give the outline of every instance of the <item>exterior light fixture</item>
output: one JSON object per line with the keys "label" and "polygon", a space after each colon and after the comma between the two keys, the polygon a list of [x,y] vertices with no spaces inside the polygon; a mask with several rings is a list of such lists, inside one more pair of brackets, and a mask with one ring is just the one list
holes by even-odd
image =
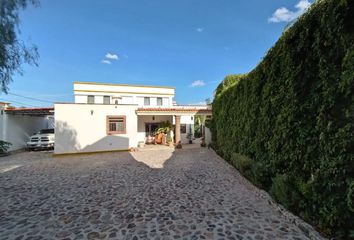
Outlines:
{"label": "exterior light fixture", "polygon": [[91,115],[93,115],[94,111],[92,109],[91,111]]}
{"label": "exterior light fixture", "polygon": [[155,116],[152,116],[152,120],[154,121],[155,120]]}

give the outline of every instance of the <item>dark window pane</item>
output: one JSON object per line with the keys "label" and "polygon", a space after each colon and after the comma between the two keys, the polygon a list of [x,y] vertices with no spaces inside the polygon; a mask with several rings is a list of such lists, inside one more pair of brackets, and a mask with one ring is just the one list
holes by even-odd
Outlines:
{"label": "dark window pane", "polygon": [[182,124],[180,125],[181,133],[185,134],[183,133],[186,133],[186,124]]}
{"label": "dark window pane", "polygon": [[162,98],[157,98],[157,106],[162,106]]}
{"label": "dark window pane", "polygon": [[47,134],[54,133],[54,129],[43,129],[39,131],[41,132],[39,133],[43,134]]}
{"label": "dark window pane", "polygon": [[123,132],[124,130],[124,123],[122,122],[118,122],[117,125],[117,131]]}
{"label": "dark window pane", "polygon": [[116,131],[116,127],[115,123],[112,123],[112,121],[109,125],[109,131]]}
{"label": "dark window pane", "polygon": [[144,105],[148,105],[146,106],[150,105],[150,98],[148,97],[144,97]]}
{"label": "dark window pane", "polygon": [[89,95],[88,98],[88,102],[87,100],[88,104],[94,104],[95,102],[94,96],[93,95]]}
{"label": "dark window pane", "polygon": [[106,104],[110,104],[110,96],[104,96],[103,103]]}

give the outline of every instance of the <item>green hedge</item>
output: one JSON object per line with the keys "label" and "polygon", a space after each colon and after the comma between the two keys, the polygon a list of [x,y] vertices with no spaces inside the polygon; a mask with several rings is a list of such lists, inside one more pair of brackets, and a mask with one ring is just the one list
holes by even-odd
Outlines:
{"label": "green hedge", "polygon": [[227,76],[216,90],[213,105],[213,118],[211,123],[215,148],[220,155],[232,162],[237,154],[244,155],[253,160],[247,162],[247,177],[261,187],[271,192],[275,199],[305,219],[317,225],[328,234],[335,235],[339,238],[347,238],[354,233],[354,116],[354,0],[318,0],[307,13],[295,22],[281,37],[255,69],[248,74]]}

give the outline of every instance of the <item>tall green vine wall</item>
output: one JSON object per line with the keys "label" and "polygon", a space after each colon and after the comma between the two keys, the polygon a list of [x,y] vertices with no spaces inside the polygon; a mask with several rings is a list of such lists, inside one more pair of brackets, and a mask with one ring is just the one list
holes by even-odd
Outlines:
{"label": "tall green vine wall", "polygon": [[305,219],[318,226],[326,233],[342,238],[354,237],[354,24],[354,0],[318,0],[305,15],[298,19],[281,37],[255,69],[248,74],[227,76],[216,90],[213,105],[213,119],[211,123],[214,145],[219,154],[239,167],[246,176],[257,185],[269,191],[282,204]]}

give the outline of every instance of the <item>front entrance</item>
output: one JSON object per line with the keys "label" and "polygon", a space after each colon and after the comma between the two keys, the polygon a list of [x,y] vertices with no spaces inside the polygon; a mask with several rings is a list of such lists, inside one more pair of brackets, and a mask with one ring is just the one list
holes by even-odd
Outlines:
{"label": "front entrance", "polygon": [[160,129],[161,123],[145,123],[145,132],[146,136],[144,137],[153,137],[154,135],[154,134],[159,127]]}

